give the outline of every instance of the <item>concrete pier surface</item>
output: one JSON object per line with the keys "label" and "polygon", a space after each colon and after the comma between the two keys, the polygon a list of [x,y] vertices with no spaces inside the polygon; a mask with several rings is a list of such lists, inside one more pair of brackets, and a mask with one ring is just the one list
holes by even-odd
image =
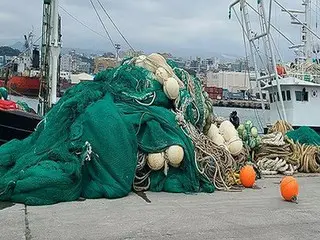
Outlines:
{"label": "concrete pier surface", "polygon": [[17,204],[0,203],[0,239],[4,240],[27,239],[37,239],[41,240],[48,239],[88,239],[92,240],[107,239],[179,239],[187,240],[192,239],[252,239],[320,239],[320,177],[315,175],[296,176],[300,186],[300,193],[298,199],[298,204],[282,201],[279,191],[279,183],[282,176],[266,177],[257,181],[258,189],[246,189],[241,192],[216,192],[212,194],[201,193],[197,194],[178,194],[145,192],[151,203],[134,193],[124,198],[114,200],[102,199],[63,203],[47,206],[34,207]]}

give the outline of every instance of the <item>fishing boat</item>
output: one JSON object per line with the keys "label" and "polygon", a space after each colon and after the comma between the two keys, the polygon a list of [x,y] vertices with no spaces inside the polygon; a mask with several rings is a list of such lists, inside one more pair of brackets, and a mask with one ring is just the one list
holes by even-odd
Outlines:
{"label": "fishing boat", "polygon": [[25,34],[25,50],[20,55],[16,57],[9,63],[4,67],[8,69],[8,75],[4,79],[0,80],[0,85],[9,89],[10,94],[17,95],[29,96],[33,97],[38,96],[39,92],[40,84],[39,68],[40,54],[38,47],[34,45],[33,40],[34,35],[32,31],[26,36]]}
{"label": "fishing boat", "polygon": [[[57,101],[57,81],[59,77],[59,70],[58,66],[61,47],[61,37],[60,18],[58,14],[58,0],[54,0],[50,1],[43,1],[43,7],[42,38],[41,61],[39,73],[39,82],[38,95],[39,99],[38,114],[26,112],[19,108],[15,102],[5,99],[0,99],[0,145],[5,143],[13,139],[23,139],[29,136],[35,129],[38,124],[42,119],[42,118]],[[30,55],[25,55],[22,62],[26,63],[30,59]],[[21,79],[26,79],[30,80],[29,77]]]}
{"label": "fishing boat", "polygon": [[[248,0],[237,0],[230,5],[229,14],[229,18],[234,12],[242,28],[245,42],[245,47],[247,58],[249,54],[255,70],[255,79],[261,96],[262,89],[269,92],[270,109],[268,119],[265,116],[264,123],[264,127],[265,133],[272,124],[278,120],[284,120],[292,124],[295,129],[301,126],[308,126],[320,132],[320,114],[317,113],[320,103],[320,67],[317,55],[320,51],[319,45],[313,44],[315,39],[320,40],[319,36],[311,28],[311,0],[302,0],[303,10],[289,10],[278,1],[274,0],[246,1]],[[292,41],[282,32],[271,23],[272,17],[272,10],[276,6],[291,17],[291,23],[301,27],[301,43],[296,44]],[[271,31],[275,31],[291,44],[289,48],[295,50],[296,58],[291,63],[277,62],[275,52],[279,53]],[[249,20],[254,14],[258,20],[259,26],[258,30],[253,28],[254,24]],[[240,6],[240,11],[234,7],[239,4]],[[299,20],[300,15],[304,16],[304,20]]]}
{"label": "fishing boat", "polygon": [[1,145],[10,141],[13,139],[17,139],[21,140],[29,136],[35,129],[38,124],[42,118],[36,114],[25,112],[17,109],[13,110],[4,109],[0,109],[0,145]]}

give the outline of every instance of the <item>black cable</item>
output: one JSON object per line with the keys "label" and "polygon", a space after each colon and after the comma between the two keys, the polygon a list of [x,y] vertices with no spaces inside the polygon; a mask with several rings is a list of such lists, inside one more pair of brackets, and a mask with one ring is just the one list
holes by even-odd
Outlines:
{"label": "black cable", "polygon": [[90,2],[93,7],[96,14],[99,19],[99,20],[103,27],[109,39],[112,44],[112,46],[115,47],[113,48],[117,50],[117,49],[110,35],[103,22],[93,2],[91,1],[93,0],[90,0]]}
{"label": "black cable", "polygon": [[100,36],[104,38],[106,37],[102,34],[98,32],[91,28],[81,21],[74,16],[66,10],[66,9],[59,5],[59,6],[63,11],[77,22],[88,29],[94,33],[95,33]]}
{"label": "black cable", "polygon": [[131,49],[131,50],[135,51],[131,44],[129,42],[121,32],[120,30],[112,19],[111,17],[106,10],[100,1],[101,0],[97,0],[97,2],[98,2],[100,6],[103,10],[113,25],[118,32],[121,36]]}

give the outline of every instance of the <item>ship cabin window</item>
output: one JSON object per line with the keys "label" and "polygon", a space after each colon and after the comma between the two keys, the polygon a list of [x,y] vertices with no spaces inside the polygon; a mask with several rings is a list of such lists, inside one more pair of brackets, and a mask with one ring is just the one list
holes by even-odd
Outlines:
{"label": "ship cabin window", "polygon": [[286,101],[285,91],[280,92],[282,93],[282,100],[285,101]]}
{"label": "ship cabin window", "polygon": [[271,92],[269,95],[270,101],[271,103],[275,102],[273,100],[273,96]]}
{"label": "ship cabin window", "polygon": [[295,91],[296,97],[296,101],[308,101],[308,93],[304,87],[302,91]]}
{"label": "ship cabin window", "polygon": [[300,91],[295,91],[296,99],[296,101],[302,101],[302,92]]}
{"label": "ship cabin window", "polygon": [[[262,99],[260,97],[260,93],[256,93],[256,98],[258,99]],[[262,97],[265,101],[266,97],[266,94],[264,93],[262,93]]]}
{"label": "ship cabin window", "polygon": [[288,90],[286,91],[287,97],[287,101],[290,101],[291,99],[291,94],[290,90]]}
{"label": "ship cabin window", "polygon": [[267,97],[266,93],[262,93],[262,97],[265,101]]}

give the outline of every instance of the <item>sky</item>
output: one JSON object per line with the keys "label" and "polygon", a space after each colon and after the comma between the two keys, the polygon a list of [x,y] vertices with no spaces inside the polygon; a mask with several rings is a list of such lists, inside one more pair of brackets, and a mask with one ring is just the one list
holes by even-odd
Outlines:
{"label": "sky", "polygon": [[[147,52],[170,52],[178,56],[197,56],[208,57],[215,53],[221,53],[240,56],[244,56],[244,48],[241,28],[234,14],[231,20],[228,19],[228,7],[232,0],[126,0],[100,0],[119,28],[135,49]],[[13,1],[0,1],[0,44],[12,44],[18,41],[23,41],[23,36],[33,28],[37,39],[41,32],[42,0],[15,0]],[[73,48],[94,49],[112,51],[112,47],[108,39],[94,33],[74,20],[60,8],[60,13],[62,21],[63,47]],[[104,35],[106,35],[93,9],[89,0],[60,0],[59,4],[76,18],[83,22],[92,29]],[[299,40],[299,29],[290,26],[290,17],[279,11],[273,11],[273,20],[285,34],[297,35],[294,40]],[[120,43],[123,49],[128,49],[128,47],[120,36],[114,29],[95,0],[93,0],[115,43]],[[300,0],[279,0],[282,4],[291,8],[300,8]],[[275,35],[276,45],[286,52],[288,44],[277,35]],[[248,2],[255,4],[256,0]]]}

